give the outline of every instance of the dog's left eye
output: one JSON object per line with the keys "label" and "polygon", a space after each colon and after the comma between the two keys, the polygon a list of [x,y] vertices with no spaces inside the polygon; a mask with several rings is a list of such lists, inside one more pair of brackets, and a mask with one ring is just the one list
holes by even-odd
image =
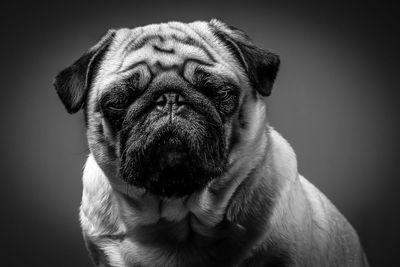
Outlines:
{"label": "dog's left eye", "polygon": [[218,90],[215,97],[218,100],[226,100],[230,99],[233,95],[233,90],[230,88],[224,88],[219,90]]}

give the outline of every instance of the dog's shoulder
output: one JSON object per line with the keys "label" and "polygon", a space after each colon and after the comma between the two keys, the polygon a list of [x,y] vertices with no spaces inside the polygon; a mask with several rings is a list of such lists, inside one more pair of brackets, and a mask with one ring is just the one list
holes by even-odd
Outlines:
{"label": "dog's shoulder", "polygon": [[[326,196],[309,181],[302,176],[300,176],[300,181],[306,197],[309,203],[310,211],[310,215],[309,226],[314,229],[312,232],[314,236],[313,240],[315,240],[318,244],[318,248],[323,250],[326,253],[321,253],[321,255],[327,255],[329,263],[336,262],[341,266],[363,266],[364,256],[358,236],[355,230],[346,218]],[[340,258],[336,257],[341,254]]]}

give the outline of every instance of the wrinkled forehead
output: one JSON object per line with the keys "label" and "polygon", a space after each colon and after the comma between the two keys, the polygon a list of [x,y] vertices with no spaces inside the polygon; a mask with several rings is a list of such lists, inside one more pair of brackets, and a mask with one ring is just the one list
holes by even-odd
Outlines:
{"label": "wrinkled forehead", "polygon": [[100,89],[107,87],[107,85],[134,74],[139,74],[144,78],[143,81],[149,81],[156,76],[163,72],[170,71],[176,72],[189,82],[193,78],[196,71],[201,70],[231,80],[239,85],[243,82],[244,76],[243,72],[238,63],[227,49],[212,32],[206,22],[195,22],[188,24],[177,22],[169,22],[171,23],[156,24],[130,29],[121,29],[117,31],[114,39],[99,69],[95,84]]}

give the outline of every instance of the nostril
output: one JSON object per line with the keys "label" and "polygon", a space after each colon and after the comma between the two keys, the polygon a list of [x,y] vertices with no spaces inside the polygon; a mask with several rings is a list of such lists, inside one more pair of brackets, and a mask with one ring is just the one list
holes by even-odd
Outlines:
{"label": "nostril", "polygon": [[158,97],[156,101],[154,102],[157,109],[161,111],[167,111],[166,108],[168,105],[170,111],[174,110],[174,112],[175,112],[181,109],[184,104],[185,106],[186,101],[184,97],[179,94],[174,92],[166,93]]}
{"label": "nostril", "polygon": [[177,94],[177,97],[176,101],[177,105],[181,105],[185,104],[185,100],[186,101],[184,97],[179,94],[178,96]]}
{"label": "nostril", "polygon": [[156,101],[155,104],[156,102],[157,107],[164,107],[166,105],[167,101],[167,99],[165,95],[161,95]]}

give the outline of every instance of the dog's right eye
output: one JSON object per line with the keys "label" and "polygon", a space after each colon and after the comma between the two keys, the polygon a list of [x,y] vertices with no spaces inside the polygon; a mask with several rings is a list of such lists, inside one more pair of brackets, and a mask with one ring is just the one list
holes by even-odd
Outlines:
{"label": "dog's right eye", "polygon": [[114,88],[108,92],[103,95],[100,99],[100,103],[101,111],[106,119],[116,130],[120,128],[127,110],[132,103],[134,95],[132,90],[128,88]]}
{"label": "dog's right eye", "polygon": [[102,111],[118,112],[123,112],[129,107],[133,100],[133,95],[132,90],[126,89],[114,88],[116,89],[111,90],[102,96],[100,100],[100,104]]}
{"label": "dog's right eye", "polygon": [[126,110],[127,106],[127,104],[123,101],[118,100],[116,101],[107,101],[101,105],[103,111],[118,112],[123,112]]}

